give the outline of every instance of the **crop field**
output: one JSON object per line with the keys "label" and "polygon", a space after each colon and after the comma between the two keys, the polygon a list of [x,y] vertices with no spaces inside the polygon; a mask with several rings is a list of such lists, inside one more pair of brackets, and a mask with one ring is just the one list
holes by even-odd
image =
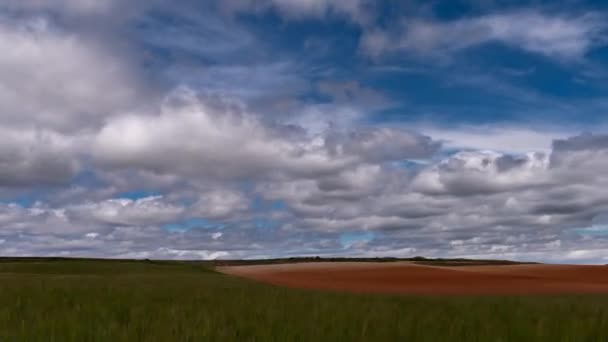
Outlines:
{"label": "crop field", "polygon": [[324,262],[222,266],[215,268],[225,273],[270,284],[294,288],[325,290],[359,293],[381,293],[429,295],[538,295],[594,294],[608,294],[608,266],[590,265],[512,264],[503,263],[438,261],[424,263],[405,261],[379,263],[375,262]]}
{"label": "crop field", "polygon": [[188,262],[118,261],[89,260],[6,260],[0,261],[0,341],[578,341],[608,341],[608,295],[478,296],[426,296],[377,294],[359,294],[278,287],[216,272],[209,264]]}

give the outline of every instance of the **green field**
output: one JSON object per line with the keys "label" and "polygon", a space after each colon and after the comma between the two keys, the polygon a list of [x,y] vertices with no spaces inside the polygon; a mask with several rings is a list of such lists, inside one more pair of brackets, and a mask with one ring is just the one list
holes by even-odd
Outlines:
{"label": "green field", "polygon": [[255,283],[216,273],[202,264],[169,262],[80,260],[5,260],[0,262],[0,341],[577,341],[608,341],[608,297],[597,296],[539,297],[420,297],[373,295],[357,295],[284,289]]}

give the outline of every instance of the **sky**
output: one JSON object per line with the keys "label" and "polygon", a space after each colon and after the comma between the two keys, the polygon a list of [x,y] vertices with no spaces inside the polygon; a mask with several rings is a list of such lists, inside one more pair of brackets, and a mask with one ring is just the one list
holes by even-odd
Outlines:
{"label": "sky", "polygon": [[291,256],[426,257],[492,258],[567,263],[608,263],[608,19],[608,5],[600,1],[509,1],[509,5],[493,0],[416,1],[412,0],[181,0],[4,0],[0,2],[0,255],[178,259],[263,258]]}

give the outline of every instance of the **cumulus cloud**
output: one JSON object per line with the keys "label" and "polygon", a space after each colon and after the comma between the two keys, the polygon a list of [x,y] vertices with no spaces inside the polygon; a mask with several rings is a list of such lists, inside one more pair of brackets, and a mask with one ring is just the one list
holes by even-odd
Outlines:
{"label": "cumulus cloud", "polygon": [[177,220],[185,210],[184,207],[176,205],[163,201],[161,196],[152,196],[134,200],[121,198],[117,199],[111,199],[100,202],[91,202],[79,205],[71,206],[67,208],[67,214],[85,222],[96,221],[102,224],[136,226],[157,225]]}
{"label": "cumulus cloud", "polygon": [[136,258],[140,259],[143,258],[168,259],[176,259],[195,260],[199,259],[208,260],[214,260],[228,257],[230,254],[225,251],[192,250],[175,249],[173,248],[162,247],[152,251],[134,252],[128,252],[117,257],[122,258]]}
{"label": "cumulus cloud", "polygon": [[[284,52],[268,51],[252,30],[237,25],[239,16],[207,18],[183,7],[171,7],[169,16],[186,16],[183,26],[147,13],[134,26],[113,28],[129,37],[119,41],[115,31],[97,32],[99,23],[126,8],[118,1],[6,1],[0,4],[0,196],[0,255],[77,255],[146,258],[214,258],[265,257],[289,255],[451,256],[494,257],[556,261],[603,261],[608,235],[603,234],[608,203],[608,137],[597,135],[503,127],[437,127],[404,124],[382,125],[368,115],[391,107],[395,101],[363,81],[342,79],[334,70],[319,71],[300,60],[283,61]],[[262,1],[223,1],[216,4],[229,14],[276,12],[288,25],[299,19],[345,19],[363,31],[361,49],[376,57],[396,52],[429,56],[451,54],[493,41],[560,60],[577,60],[602,43],[604,26],[596,14],[559,15],[531,10],[489,14],[443,22],[411,18],[398,27],[373,28],[374,4],[367,0]],[[168,95],[142,96],[142,82],[135,66],[119,50],[143,46],[146,56],[138,62],[160,79],[157,89],[174,89]],[[365,231],[365,243],[340,244],[342,234]]]}
{"label": "cumulus cloud", "polygon": [[74,142],[80,140],[76,137],[66,136],[45,130],[37,130],[33,129],[18,131],[5,127],[0,127],[0,186],[10,187],[40,185],[64,185],[69,183],[72,178],[78,172],[79,164],[76,158],[77,151],[74,147]]}
{"label": "cumulus cloud", "polygon": [[[103,208],[69,208],[55,209],[39,207],[25,208],[18,205],[0,205],[1,243],[0,251],[1,255],[24,256],[38,255],[59,256],[90,256],[124,258],[203,259],[211,259],[233,255],[237,257],[241,255],[238,250],[245,250],[248,246],[237,241],[232,237],[225,238],[232,247],[219,244],[217,232],[196,231],[188,232],[171,232],[156,226],[134,226],[119,224],[109,224],[105,221],[109,218],[113,222],[118,218],[114,213],[108,216],[107,209],[114,204],[105,203]],[[121,209],[121,215],[131,221],[149,222],[152,215],[142,213],[142,208],[134,208]],[[92,221],[73,215],[75,210],[99,210],[104,222]]]}
{"label": "cumulus cloud", "polygon": [[177,173],[190,176],[225,177],[263,177],[278,173],[286,172],[304,175],[327,172],[341,168],[353,161],[345,158],[332,158],[323,150],[322,141],[291,141],[280,136],[280,132],[269,131],[262,123],[253,116],[237,111],[218,111],[204,105],[190,90],[180,90],[176,95],[178,104],[165,103],[159,115],[152,120],[147,115],[133,115],[121,117],[111,121],[101,130],[96,140],[95,154],[100,161],[120,167],[138,167],[150,169],[160,173]]}
{"label": "cumulus cloud", "polygon": [[566,152],[589,151],[599,151],[608,149],[608,136],[604,135],[594,135],[590,133],[586,133],[576,136],[569,137],[566,139],[558,139],[553,142],[553,150],[557,153]]}
{"label": "cumulus cloud", "polygon": [[374,163],[386,161],[394,161],[410,159],[423,159],[428,158],[436,153],[440,147],[440,143],[434,141],[430,138],[409,132],[386,128],[379,128],[377,129],[363,129],[343,135],[333,135],[328,138],[328,144],[331,150],[338,154],[356,155],[368,162]]}
{"label": "cumulus cloud", "polygon": [[507,13],[491,14],[445,22],[438,22],[415,19],[405,21],[396,31],[370,30],[363,36],[361,43],[362,49],[371,56],[377,57],[390,52],[401,51],[411,52],[423,55],[442,55],[492,42],[497,42],[520,49],[554,58],[569,60],[582,58],[590,49],[604,42],[605,25],[599,14],[591,13],[576,15],[553,15],[530,10]]}
{"label": "cumulus cloud", "polygon": [[138,87],[128,64],[100,45],[91,41],[81,34],[64,30],[47,16],[29,14],[25,13],[17,18],[3,13],[0,5],[0,70],[0,141],[0,187],[62,185],[69,183],[82,167],[81,157],[88,155],[88,135],[97,130],[106,118],[134,104]]}
{"label": "cumulus cloud", "polygon": [[198,201],[193,204],[190,210],[190,213],[195,216],[213,219],[224,219],[237,216],[240,213],[249,209],[249,200],[241,193],[233,190],[217,189],[203,194]]}
{"label": "cumulus cloud", "polygon": [[604,178],[600,171],[608,169],[608,139],[606,135],[586,133],[564,139],[556,139],[553,144],[553,151],[551,155],[551,164],[555,169],[562,170],[565,178],[568,174],[570,181],[577,177],[580,179],[592,177],[599,180]]}
{"label": "cumulus cloud", "polygon": [[[30,207],[26,207],[16,204],[0,204],[0,239],[9,242],[0,249],[2,255],[49,255],[76,256],[81,255],[114,257],[189,259],[195,258],[210,259],[232,255],[239,256],[247,249],[254,249],[239,234],[219,232],[202,228],[182,231],[173,231],[163,228],[164,223],[180,221],[186,215],[203,215],[199,202],[191,205],[177,203],[161,196],[152,196],[135,200],[120,198],[113,198],[94,202],[72,203],[57,207],[52,207],[40,202]],[[226,210],[226,203],[223,209],[211,208],[216,211],[204,213],[217,218],[218,210]]]}
{"label": "cumulus cloud", "polygon": [[420,192],[439,194],[450,194],[460,196],[465,196],[474,194],[506,191],[543,184],[548,181],[545,172],[548,166],[548,157],[541,153],[532,153],[520,156],[512,156],[489,151],[481,151],[477,152],[460,152],[419,173],[413,181],[413,189]]}
{"label": "cumulus cloud", "polygon": [[37,207],[28,208],[12,203],[0,205],[0,223],[2,226],[2,235],[9,236],[24,234],[46,234],[50,235],[57,234],[68,234],[80,231],[80,227],[72,225],[61,209],[57,210]]}
{"label": "cumulus cloud", "polygon": [[0,70],[0,110],[3,114],[0,120],[5,125],[29,126],[36,125],[50,129],[65,131],[72,131],[100,123],[103,117],[128,107],[134,99],[137,87],[134,80],[130,78],[131,72],[121,60],[116,59],[108,52],[75,33],[62,31],[51,22],[43,17],[28,17],[18,20],[0,16]]}
{"label": "cumulus cloud", "polygon": [[418,135],[385,129],[351,134],[342,139],[331,136],[294,134],[291,126],[267,126],[255,116],[238,108],[216,108],[209,106],[190,90],[182,88],[168,98],[156,117],[136,114],[118,117],[108,122],[95,139],[94,154],[100,162],[111,166],[125,168],[133,167],[151,170],[158,173],[179,174],[192,177],[233,178],[306,178],[335,173],[366,160],[375,159],[383,160],[427,157],[433,154],[438,146],[431,139]]}
{"label": "cumulus cloud", "polygon": [[[552,165],[550,155],[542,153],[510,154],[487,151],[461,152],[413,170],[363,169],[349,176],[345,174],[334,179],[279,183],[259,187],[259,192],[272,199],[281,198],[295,216],[283,227],[288,231],[309,231],[342,232],[354,229],[374,231],[378,234],[366,246],[367,253],[396,253],[400,255],[427,253],[448,256],[502,256],[523,260],[527,258],[551,261],[582,260],[590,261],[591,257],[577,259],[576,255],[595,255],[602,250],[603,235],[594,235],[594,242],[574,228],[594,226],[608,207],[608,198],[600,189],[607,183],[602,171],[607,169],[603,162],[591,164],[594,177],[590,177],[589,170],[574,170],[570,164]],[[551,153],[559,155],[561,149],[576,149],[580,158],[589,157],[587,149],[579,147],[590,142],[596,150],[605,137],[583,135],[554,143],[558,148]],[[562,146],[570,140],[575,146]],[[556,257],[561,252],[564,258]]]}
{"label": "cumulus cloud", "polygon": [[[341,233],[356,230],[376,232],[365,246],[365,255],[400,255],[429,254],[445,256],[501,256],[519,259],[533,258],[545,260],[583,260],[598,253],[603,237],[594,235],[596,241],[589,243],[585,228],[594,226],[608,207],[608,197],[599,190],[608,184],[606,176],[588,177],[588,170],[573,170],[571,164],[553,162],[558,155],[588,162],[598,174],[608,169],[602,162],[586,161],[606,149],[603,135],[583,135],[555,141],[551,153],[531,152],[523,155],[486,151],[460,152],[435,161],[410,166],[392,163],[393,160],[416,156],[416,135],[402,132],[404,144],[382,143],[378,146],[390,146],[409,153],[376,151],[358,147],[375,141],[376,136],[341,137],[341,146],[326,149],[328,154],[357,156],[358,162],[327,173],[301,178],[259,178],[253,193],[265,200],[283,202],[280,212],[265,215],[265,220],[278,220],[276,233],[285,237],[285,241],[251,235],[250,199],[244,193],[226,188],[182,196],[150,197],[137,200],[115,199],[68,205],[58,208],[5,206],[1,221],[7,232],[40,233],[40,226],[52,224],[54,235],[83,234],[81,246],[87,245],[91,254],[98,250],[90,240],[118,239],[127,245],[112,255],[180,258],[193,257],[207,258],[249,255],[273,255],[273,249],[297,253],[341,253],[341,246],[296,247],[305,235],[318,234],[326,241],[337,241]],[[159,228],[166,223],[182,221],[185,216],[232,222],[230,230],[169,232]],[[177,234],[200,236],[186,245],[171,238],[161,245],[156,239],[166,239]],[[0,236],[9,246],[16,244],[10,236]],[[564,259],[556,259],[556,253],[565,253]],[[193,248],[197,240],[203,245]],[[266,249],[267,254],[259,254],[261,249]],[[141,168],[147,165],[134,165],[129,166]],[[389,135],[391,141],[400,139]]]}

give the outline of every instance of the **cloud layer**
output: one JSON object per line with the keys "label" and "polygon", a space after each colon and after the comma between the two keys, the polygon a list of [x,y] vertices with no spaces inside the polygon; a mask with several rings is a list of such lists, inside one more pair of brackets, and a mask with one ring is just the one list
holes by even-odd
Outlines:
{"label": "cloud layer", "polygon": [[[464,55],[493,44],[548,61],[570,77],[572,65],[601,71],[588,55],[604,43],[604,26],[599,12],[557,13],[534,8],[476,13],[456,18],[443,18],[424,15],[387,18],[386,7],[370,1],[225,1],[208,4],[186,1],[178,6],[167,2],[63,1],[50,6],[45,1],[6,1],[0,8],[0,255],[51,255],[150,258],[228,258],[309,255],[473,257],[528,260],[606,263],[608,195],[608,135],[601,132],[581,134],[578,127],[546,123],[490,121],[477,125],[452,121],[457,115],[436,116],[442,96],[419,92],[433,81],[437,91],[463,83],[447,82]],[[555,104],[555,98],[493,83],[516,103]],[[327,27],[344,29],[334,42],[321,40]],[[526,78],[537,71],[523,72],[507,68],[510,79]],[[459,100],[473,96],[467,92],[444,97]],[[268,29],[268,22],[281,22],[282,29]],[[416,97],[407,92],[429,100],[416,108]],[[501,110],[492,97],[490,110]],[[424,78],[430,68],[441,71]],[[470,86],[475,74],[462,81]],[[414,66],[394,64],[403,59]],[[475,92],[477,102],[487,100]]]}
{"label": "cloud layer", "polygon": [[602,42],[606,26],[598,13],[565,16],[545,14],[537,11],[528,10],[497,14],[493,14],[445,22],[437,22],[421,20],[406,20],[393,31],[374,30],[367,33],[362,40],[362,47],[365,52],[375,57],[395,51],[410,51],[424,55],[443,55],[489,43],[496,42],[526,51],[560,59],[578,59],[585,55],[593,46]]}

